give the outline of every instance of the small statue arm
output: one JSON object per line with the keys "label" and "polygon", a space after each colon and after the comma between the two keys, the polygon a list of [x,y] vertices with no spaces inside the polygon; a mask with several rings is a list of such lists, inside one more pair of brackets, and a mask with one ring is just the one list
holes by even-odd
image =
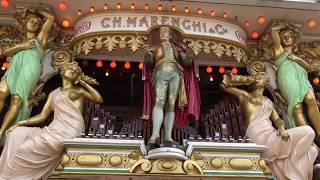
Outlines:
{"label": "small statue arm", "polygon": [[103,102],[103,99],[99,92],[94,88],[82,80],[80,80],[80,84],[86,89],[82,89],[82,95],[87,99],[96,103],[100,103],[99,104]]}
{"label": "small statue arm", "polygon": [[235,87],[228,87],[223,83],[221,83],[220,86],[220,88],[226,92],[234,95],[238,98],[241,103],[243,99],[248,99],[249,94],[247,94],[249,93],[245,91]]}
{"label": "small statue arm", "polygon": [[274,108],[273,106],[272,111],[270,117],[271,120],[276,127],[278,131],[278,135],[281,136],[282,139],[286,141],[290,138],[289,134],[285,131],[285,126],[283,121],[279,116],[277,112]]}
{"label": "small statue arm", "polygon": [[274,108],[273,106],[272,110],[272,114],[271,112],[270,118],[273,123],[277,129],[286,129],[284,128],[285,126],[283,120],[280,118],[277,112]]}
{"label": "small statue arm", "polygon": [[12,56],[18,52],[22,50],[33,48],[35,47],[35,43],[34,40],[28,40],[30,41],[22,42],[21,42],[11,47],[6,48],[3,52],[3,55],[6,56]]}
{"label": "small statue arm", "polygon": [[22,126],[29,126],[41,123],[45,121],[48,117],[52,111],[53,110],[52,105],[53,96],[52,93],[50,93],[44,106],[40,114],[34,116],[26,120],[20,121],[15,125]]}
{"label": "small statue arm", "polygon": [[46,46],[49,36],[51,30],[54,22],[54,16],[53,16],[49,13],[45,11],[40,11],[39,13],[46,18],[46,20],[42,27],[42,28],[40,32],[37,37],[40,41],[40,43],[42,47],[46,47]]}
{"label": "small statue arm", "polygon": [[284,51],[283,47],[281,46],[281,42],[279,32],[284,26],[285,25],[279,24],[274,26],[271,29],[271,36],[273,44],[273,47],[272,47],[275,54],[275,57],[277,57],[283,53]]}
{"label": "small statue arm", "polygon": [[182,50],[178,51],[179,57],[180,62],[185,66],[188,67],[192,66],[192,62],[195,60],[195,56],[193,51],[190,49],[188,49],[184,51]]}
{"label": "small statue arm", "polygon": [[153,48],[149,49],[148,47],[148,49],[145,53],[144,58],[144,63],[146,66],[153,67],[155,59],[155,49]]}

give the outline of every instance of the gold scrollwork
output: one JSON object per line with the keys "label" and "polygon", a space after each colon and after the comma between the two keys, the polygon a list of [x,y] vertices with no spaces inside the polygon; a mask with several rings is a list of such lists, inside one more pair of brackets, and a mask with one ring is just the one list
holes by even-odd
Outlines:
{"label": "gold scrollwork", "polygon": [[189,174],[203,174],[203,171],[201,167],[194,161],[189,159],[190,160],[186,160],[183,164],[183,167],[184,171],[188,173]]}
{"label": "gold scrollwork", "polygon": [[98,50],[104,47],[105,48],[110,52],[114,50],[118,45],[120,49],[123,49],[127,47],[128,47],[133,51],[131,52],[136,52],[144,43],[142,42],[148,38],[144,36],[142,36],[143,40],[133,35],[94,35],[85,38],[75,43],[73,50],[76,55],[78,55],[82,52],[86,55],[88,55],[91,51],[95,49]]}
{"label": "gold scrollwork", "polygon": [[200,40],[189,38],[187,38],[182,41],[189,44],[187,45],[193,50],[195,55],[198,55],[202,50],[205,54],[209,54],[212,53],[218,57],[220,58],[224,55],[235,58],[238,62],[246,62],[248,58],[247,55],[246,51],[242,48],[225,42],[217,42],[213,40],[209,40],[198,39]]}
{"label": "gold scrollwork", "polygon": [[141,159],[139,160],[133,164],[129,171],[129,172],[133,173],[137,173],[141,171],[141,170],[145,173],[149,172],[152,168],[152,163],[147,159]]}

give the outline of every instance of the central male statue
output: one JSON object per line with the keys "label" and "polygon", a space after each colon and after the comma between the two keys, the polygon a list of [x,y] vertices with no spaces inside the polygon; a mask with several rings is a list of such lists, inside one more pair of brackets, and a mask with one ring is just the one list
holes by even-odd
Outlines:
{"label": "central male statue", "polygon": [[197,120],[199,116],[200,100],[199,88],[197,83],[198,71],[194,61],[194,53],[181,44],[171,41],[172,33],[171,29],[166,26],[159,28],[160,34],[160,43],[157,45],[150,48],[146,46],[145,61],[145,66],[143,74],[143,78],[145,81],[144,94],[144,110],[143,119],[150,119],[151,109],[153,105],[152,112],[153,126],[152,135],[149,141],[150,145],[160,144],[160,129],[163,122],[165,131],[164,138],[164,144],[172,144],[173,140],[171,135],[173,127],[180,127],[187,124],[187,118],[188,114],[193,115]]}

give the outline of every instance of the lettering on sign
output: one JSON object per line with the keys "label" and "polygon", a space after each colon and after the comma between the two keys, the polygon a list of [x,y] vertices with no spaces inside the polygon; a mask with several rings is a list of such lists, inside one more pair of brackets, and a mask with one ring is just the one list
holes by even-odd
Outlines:
{"label": "lettering on sign", "polygon": [[179,15],[162,14],[142,13],[132,13],[120,12],[118,13],[113,13],[99,14],[86,17],[79,21],[75,26],[76,36],[84,34],[96,32],[111,31],[116,31],[114,32],[123,31],[132,32],[137,31],[139,32],[148,31],[151,27],[161,25],[167,25],[171,26],[176,27],[182,31],[186,35],[192,35],[208,37],[215,37],[229,40],[241,43],[246,45],[247,37],[246,31],[240,26],[230,22],[223,20],[213,18],[203,17],[195,17]]}
{"label": "lettering on sign", "polygon": [[128,28],[133,27],[144,27],[149,28],[150,26],[149,25],[153,26],[162,25],[167,25],[176,27],[181,28],[186,30],[190,30],[194,32],[201,32],[214,34],[217,33],[222,35],[228,32],[227,28],[220,24],[216,24],[216,25],[212,27],[208,27],[206,22],[205,21],[193,20],[186,19],[180,20],[182,19],[178,17],[162,16],[152,16],[149,18],[146,16],[139,16],[141,17],[134,16],[124,17],[126,18],[120,17],[115,16],[111,18],[110,17],[106,17],[101,20],[101,26],[104,28],[109,28],[124,27]]}

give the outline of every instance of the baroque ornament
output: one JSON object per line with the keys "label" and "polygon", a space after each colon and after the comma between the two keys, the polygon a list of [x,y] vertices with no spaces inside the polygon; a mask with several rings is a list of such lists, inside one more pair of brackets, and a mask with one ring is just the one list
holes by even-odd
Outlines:
{"label": "baroque ornament", "polygon": [[195,55],[198,55],[202,50],[205,54],[209,54],[212,53],[218,57],[220,58],[224,55],[235,58],[238,62],[246,62],[248,58],[246,50],[244,48],[233,45],[226,42],[219,42],[212,40],[206,40],[198,39],[200,40],[189,38],[187,38],[183,40],[184,42],[188,43],[188,46],[194,51]]}
{"label": "baroque ornament", "polygon": [[[76,42],[73,48],[74,54],[78,55],[83,52],[87,56],[91,51],[95,49],[98,50],[102,48],[106,49],[110,52],[114,50],[118,45],[120,49],[124,49],[124,48],[128,47],[133,51],[131,52],[135,52],[144,44],[141,39],[133,35],[98,35],[96,36],[90,36],[80,40]],[[144,36],[142,36],[143,41],[148,39]]]}

